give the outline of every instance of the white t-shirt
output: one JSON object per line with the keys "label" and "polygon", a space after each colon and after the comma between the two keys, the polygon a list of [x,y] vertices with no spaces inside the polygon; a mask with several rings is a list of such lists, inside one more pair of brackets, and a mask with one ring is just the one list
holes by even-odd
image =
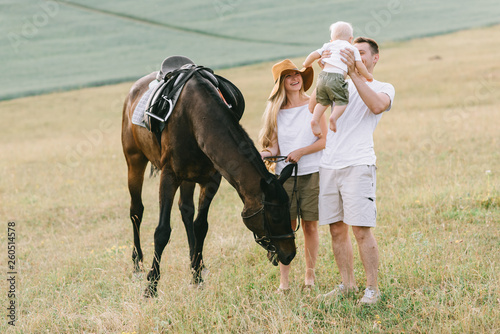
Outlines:
{"label": "white t-shirt", "polygon": [[[326,146],[324,150],[320,165],[322,168],[335,169],[341,169],[349,166],[366,165],[375,165],[376,161],[376,157],[374,149],[373,133],[383,113],[377,115],[371,112],[359,95],[357,89],[350,79],[348,79],[349,101],[347,107],[342,116],[336,122],[337,132],[328,131]],[[382,92],[388,95],[391,101],[389,106],[386,111],[391,109],[395,94],[395,88],[390,84],[374,80],[374,82],[365,82],[372,90],[378,93]]]}
{"label": "white t-shirt", "polygon": [[[313,144],[318,138],[313,134],[310,123],[313,115],[308,110],[308,104],[303,106],[287,109],[281,109],[278,114],[277,119],[277,133],[280,155],[285,156],[295,150]],[[307,175],[319,171],[319,164],[322,154],[322,150],[314,153],[302,156],[298,163],[298,175]],[[280,174],[283,168],[288,164],[283,161],[277,163],[275,170],[276,174]]]}
{"label": "white t-shirt", "polygon": [[337,40],[324,44],[321,49],[316,50],[320,55],[326,50],[330,50],[331,54],[329,58],[323,59],[323,63],[324,62],[339,68],[346,72],[348,71],[347,65],[342,62],[342,57],[340,51],[347,48],[352,50],[354,53],[355,61],[361,61],[361,57],[358,49],[351,44],[347,41],[343,40]]}

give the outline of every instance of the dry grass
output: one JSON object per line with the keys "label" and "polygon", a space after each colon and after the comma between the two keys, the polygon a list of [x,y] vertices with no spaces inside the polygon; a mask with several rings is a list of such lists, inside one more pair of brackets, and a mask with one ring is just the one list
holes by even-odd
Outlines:
{"label": "dry grass", "polygon": [[[129,199],[126,184],[126,167],[120,144],[121,104],[131,83],[2,102],[0,182],[1,212],[4,222],[16,221],[18,268],[17,300],[19,305],[17,326],[8,332],[31,333],[203,333],[250,332],[259,333],[408,332],[495,333],[500,330],[499,294],[500,149],[499,145],[500,65],[497,59],[499,51],[500,26],[384,46],[375,74],[377,79],[393,83],[397,91],[394,108],[384,116],[375,133],[378,162],[378,226],[375,230],[381,251],[380,283],[383,296],[381,303],[374,307],[360,307],[354,299],[317,301],[301,292],[304,263],[301,248],[292,268],[293,290],[287,297],[273,294],[278,282],[278,270],[270,265],[239,217],[242,205],[235,191],[224,181],[209,216],[211,224],[204,253],[209,270],[205,290],[191,290],[187,243],[179,213],[172,215],[173,235],[162,260],[163,274],[157,299],[143,300],[145,278],[132,276],[132,228],[127,216]],[[270,63],[220,71],[238,85],[246,96],[247,110],[242,122],[252,137],[256,140],[266,97],[272,86]],[[158,179],[146,179],[144,192],[145,212],[142,237],[147,267],[151,264],[153,235],[157,219]],[[321,245],[317,271],[317,293],[326,292],[340,281],[333,259],[327,229],[320,229]],[[355,270],[361,288],[364,284],[364,273],[357,258]],[[7,245],[6,232],[0,235],[0,244]],[[0,305],[7,306],[7,296],[2,292]],[[8,327],[5,318],[0,324],[1,333]],[[302,247],[303,241],[299,232],[298,245]]]}

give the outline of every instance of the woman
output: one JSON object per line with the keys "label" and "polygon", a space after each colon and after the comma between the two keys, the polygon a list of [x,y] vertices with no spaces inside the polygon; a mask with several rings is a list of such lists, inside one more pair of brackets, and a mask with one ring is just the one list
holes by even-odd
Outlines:
{"label": "woman", "polygon": [[[262,148],[261,157],[265,157],[281,155],[287,157],[285,161],[276,163],[275,174],[280,174],[283,168],[289,163],[298,163],[297,197],[298,196],[304,236],[306,268],[304,288],[314,287],[315,277],[314,271],[319,248],[318,221],[319,165],[322,151],[326,143],[326,136],[317,137],[312,133],[311,124],[312,115],[308,109],[309,97],[305,92],[312,85],[314,72],[311,67],[299,70],[294,63],[287,59],[274,65],[272,71],[275,84],[271,93],[263,116],[264,124],[259,137]],[[278,292],[289,290],[289,276],[290,266],[280,264],[280,284]],[[290,213],[292,218],[291,225],[295,229],[297,216],[296,199],[294,198],[291,204]],[[291,199],[294,181],[293,176],[283,185]],[[319,122],[323,134],[327,134],[327,124],[324,115]]]}

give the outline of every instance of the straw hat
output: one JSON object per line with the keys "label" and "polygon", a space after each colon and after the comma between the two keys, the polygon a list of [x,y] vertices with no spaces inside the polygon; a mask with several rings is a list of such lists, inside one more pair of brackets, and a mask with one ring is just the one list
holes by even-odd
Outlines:
{"label": "straw hat", "polygon": [[303,81],[303,87],[306,92],[311,86],[313,82],[314,71],[312,67],[302,68],[300,71],[297,67],[290,59],[286,59],[282,61],[273,65],[272,69],[273,79],[275,84],[271,93],[270,98],[278,91],[280,80],[282,73],[289,70],[293,70],[297,71],[301,74]]}

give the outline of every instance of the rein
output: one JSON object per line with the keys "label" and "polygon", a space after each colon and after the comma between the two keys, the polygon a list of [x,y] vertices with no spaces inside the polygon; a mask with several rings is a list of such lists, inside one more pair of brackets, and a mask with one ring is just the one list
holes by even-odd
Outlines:
{"label": "rein", "polygon": [[[281,240],[286,239],[295,238],[295,234],[300,227],[300,215],[299,200],[297,194],[297,178],[298,166],[295,162],[293,165],[294,173],[294,185],[292,193],[292,197],[288,205],[288,209],[289,207],[294,195],[295,195],[297,203],[297,213],[298,223],[296,229],[291,233],[280,235],[275,236],[271,234],[270,227],[265,215],[265,206],[281,206],[281,204],[276,204],[263,200],[262,203],[263,204],[261,208],[255,212],[247,216],[242,215],[242,219],[249,219],[254,217],[260,214],[262,214],[265,235],[259,238],[254,231],[254,238],[256,242],[262,247],[271,253],[276,254],[276,247],[272,244],[272,240]],[[264,158],[266,160],[272,162],[277,162],[285,160],[288,157],[284,156],[273,156]]]}
{"label": "rein", "polygon": [[[269,225],[265,215],[265,206],[281,206],[281,204],[276,204],[263,200],[262,203],[263,204],[261,208],[255,212],[247,216],[242,215],[242,219],[250,219],[260,214],[262,214],[264,229],[264,233],[265,233],[262,237],[258,237],[254,231],[254,238],[256,242],[262,247],[271,253],[276,254],[276,247],[272,244],[272,240],[280,240],[292,238],[295,238],[295,234],[300,227],[300,213],[298,196],[296,195],[297,191],[297,172],[298,168],[297,164],[293,164],[295,172],[294,179],[294,185],[292,193],[292,198],[288,206],[288,210],[294,195],[294,193],[297,201],[297,212],[298,222],[296,230],[291,233],[276,236],[272,235]],[[274,156],[264,158],[265,160],[275,162],[286,160],[286,156]]]}
{"label": "rein", "polygon": [[263,206],[258,210],[254,213],[246,216],[241,215],[243,220],[250,219],[260,214],[262,215],[263,222],[264,228],[264,235],[259,238],[255,232],[253,232],[255,242],[268,251],[272,253],[276,253],[276,247],[272,244],[272,240],[281,240],[286,239],[295,238],[295,232],[287,234],[281,235],[272,235],[265,214],[265,209],[266,205],[279,206],[279,204],[270,203],[270,202],[263,201]]}
{"label": "rein", "polygon": [[[295,169],[294,182],[293,186],[292,197],[288,206],[290,209],[290,204],[293,199],[294,194],[297,201],[297,215],[298,221],[297,228],[291,233],[280,235],[272,235],[270,227],[268,222],[266,218],[265,211],[266,206],[280,206],[280,204],[276,204],[266,201],[262,201],[262,207],[255,212],[247,216],[240,216],[244,219],[249,219],[261,214],[264,222],[264,235],[260,239],[254,231],[253,236],[256,242],[266,250],[272,253],[276,254],[276,247],[272,244],[272,240],[281,240],[286,239],[295,238],[295,233],[299,230],[300,226],[300,216],[299,199],[297,195],[297,172],[298,168],[296,163],[293,167]],[[286,160],[286,156],[274,156],[264,158],[265,160],[275,162]]]}
{"label": "rein", "polygon": [[[300,212],[299,199],[297,193],[297,182],[298,164],[296,163],[292,163],[294,171],[294,184],[291,197],[290,200],[290,207],[293,200],[294,195],[295,195],[297,210],[297,226],[294,232],[292,233],[296,233],[299,229],[301,224]],[[270,156],[268,157],[264,157],[264,161],[265,160],[269,162],[275,163],[283,161],[288,157],[286,156]]]}

